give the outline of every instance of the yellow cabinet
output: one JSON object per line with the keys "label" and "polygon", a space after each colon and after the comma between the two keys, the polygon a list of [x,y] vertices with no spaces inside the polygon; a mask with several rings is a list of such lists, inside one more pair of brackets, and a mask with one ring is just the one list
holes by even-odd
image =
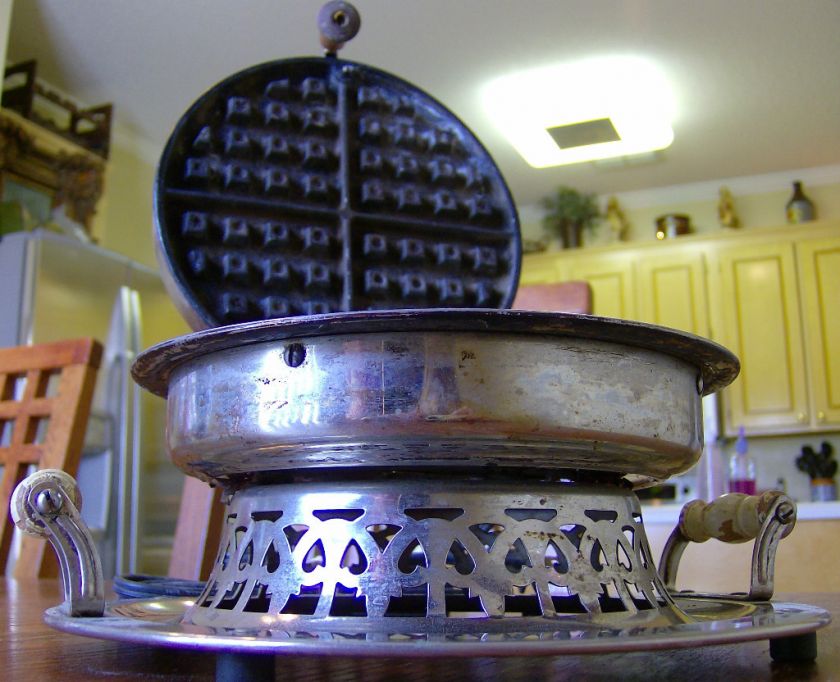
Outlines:
{"label": "yellow cabinet", "polygon": [[625,251],[619,251],[590,256],[576,256],[569,259],[568,266],[568,276],[563,279],[584,280],[590,284],[592,294],[593,314],[600,316],[627,319],[636,319],[635,290],[635,275],[633,267],[634,253]]}
{"label": "yellow cabinet", "polygon": [[528,254],[523,259],[519,283],[520,287],[536,284],[549,284],[568,279],[564,275],[565,269],[562,259],[558,258],[556,253]]}
{"label": "yellow cabinet", "polygon": [[737,246],[722,248],[717,252],[718,276],[714,287],[719,289],[713,297],[719,307],[721,328],[720,341],[738,355],[742,365],[741,374],[724,393],[724,424],[726,433],[733,434],[742,423],[749,433],[786,433],[808,429],[810,418],[806,385],[806,369],[802,339],[795,253],[792,242],[742,243]]}
{"label": "yellow cabinet", "polygon": [[636,264],[636,278],[638,306],[638,320],[685,331],[702,336],[710,336],[709,326],[704,254],[693,246],[688,248],[678,247],[665,247],[660,251],[651,250],[640,257]]}
{"label": "yellow cabinet", "polygon": [[531,255],[523,260],[522,284],[585,280],[591,285],[595,315],[638,320],[675,328],[715,339],[732,350],[742,361],[742,374],[722,396],[724,432],[733,436],[742,423],[750,435],[840,430],[840,224],[831,220],[804,226],[728,231],[704,235],[695,235],[664,243],[625,244]]}
{"label": "yellow cabinet", "polygon": [[811,421],[816,428],[837,427],[840,423],[840,238],[802,241],[796,244],[801,291],[803,329],[806,341],[812,410]]}

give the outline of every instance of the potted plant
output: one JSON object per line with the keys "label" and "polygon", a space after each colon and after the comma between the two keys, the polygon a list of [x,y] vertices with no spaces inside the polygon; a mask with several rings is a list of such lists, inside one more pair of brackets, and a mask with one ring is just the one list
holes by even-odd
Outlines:
{"label": "potted plant", "polygon": [[550,234],[560,239],[564,248],[576,248],[581,246],[581,236],[584,229],[593,229],[600,215],[594,194],[582,193],[568,186],[560,186],[553,195],[545,198],[542,203],[547,212],[543,220],[544,229]]}

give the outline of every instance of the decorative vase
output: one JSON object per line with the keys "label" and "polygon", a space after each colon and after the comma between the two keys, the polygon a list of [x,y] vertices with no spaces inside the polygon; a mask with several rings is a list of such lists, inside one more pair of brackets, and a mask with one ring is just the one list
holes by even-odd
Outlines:
{"label": "decorative vase", "polygon": [[818,502],[822,502],[835,501],[837,498],[835,481],[831,478],[819,478],[815,479],[811,479],[810,484],[811,501]]}
{"label": "decorative vase", "polygon": [[803,223],[815,219],[815,211],[813,202],[805,195],[802,189],[802,183],[796,180],[793,184],[794,193],[786,206],[787,223],[794,224]]}
{"label": "decorative vase", "polygon": [[564,221],[559,226],[559,230],[558,235],[560,239],[563,249],[579,248],[582,244],[581,236],[582,232],[582,228],[579,222],[571,221]]}
{"label": "decorative vase", "polygon": [[681,214],[666,214],[656,218],[656,237],[660,240],[673,238],[682,235],[687,234],[691,232],[691,226],[689,216]]}

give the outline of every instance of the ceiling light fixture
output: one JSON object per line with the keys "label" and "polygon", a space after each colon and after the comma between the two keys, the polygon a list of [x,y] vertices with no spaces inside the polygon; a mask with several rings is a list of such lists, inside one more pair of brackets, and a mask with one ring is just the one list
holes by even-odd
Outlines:
{"label": "ceiling light fixture", "polygon": [[483,104],[490,119],[531,166],[539,168],[624,156],[664,149],[673,141],[672,121],[674,113],[673,98],[667,80],[650,61],[636,57],[605,57],[534,69],[497,78],[486,86],[482,93]]}

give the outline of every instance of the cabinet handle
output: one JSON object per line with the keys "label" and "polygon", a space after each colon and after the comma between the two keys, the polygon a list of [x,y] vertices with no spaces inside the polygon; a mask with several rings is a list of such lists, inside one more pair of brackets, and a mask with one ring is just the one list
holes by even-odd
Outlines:
{"label": "cabinet handle", "polygon": [[800,423],[804,423],[806,420],[806,414],[801,412],[797,414],[797,421]]}
{"label": "cabinet handle", "polygon": [[817,420],[820,422],[825,422],[826,416],[824,412],[820,410],[817,414]]}

